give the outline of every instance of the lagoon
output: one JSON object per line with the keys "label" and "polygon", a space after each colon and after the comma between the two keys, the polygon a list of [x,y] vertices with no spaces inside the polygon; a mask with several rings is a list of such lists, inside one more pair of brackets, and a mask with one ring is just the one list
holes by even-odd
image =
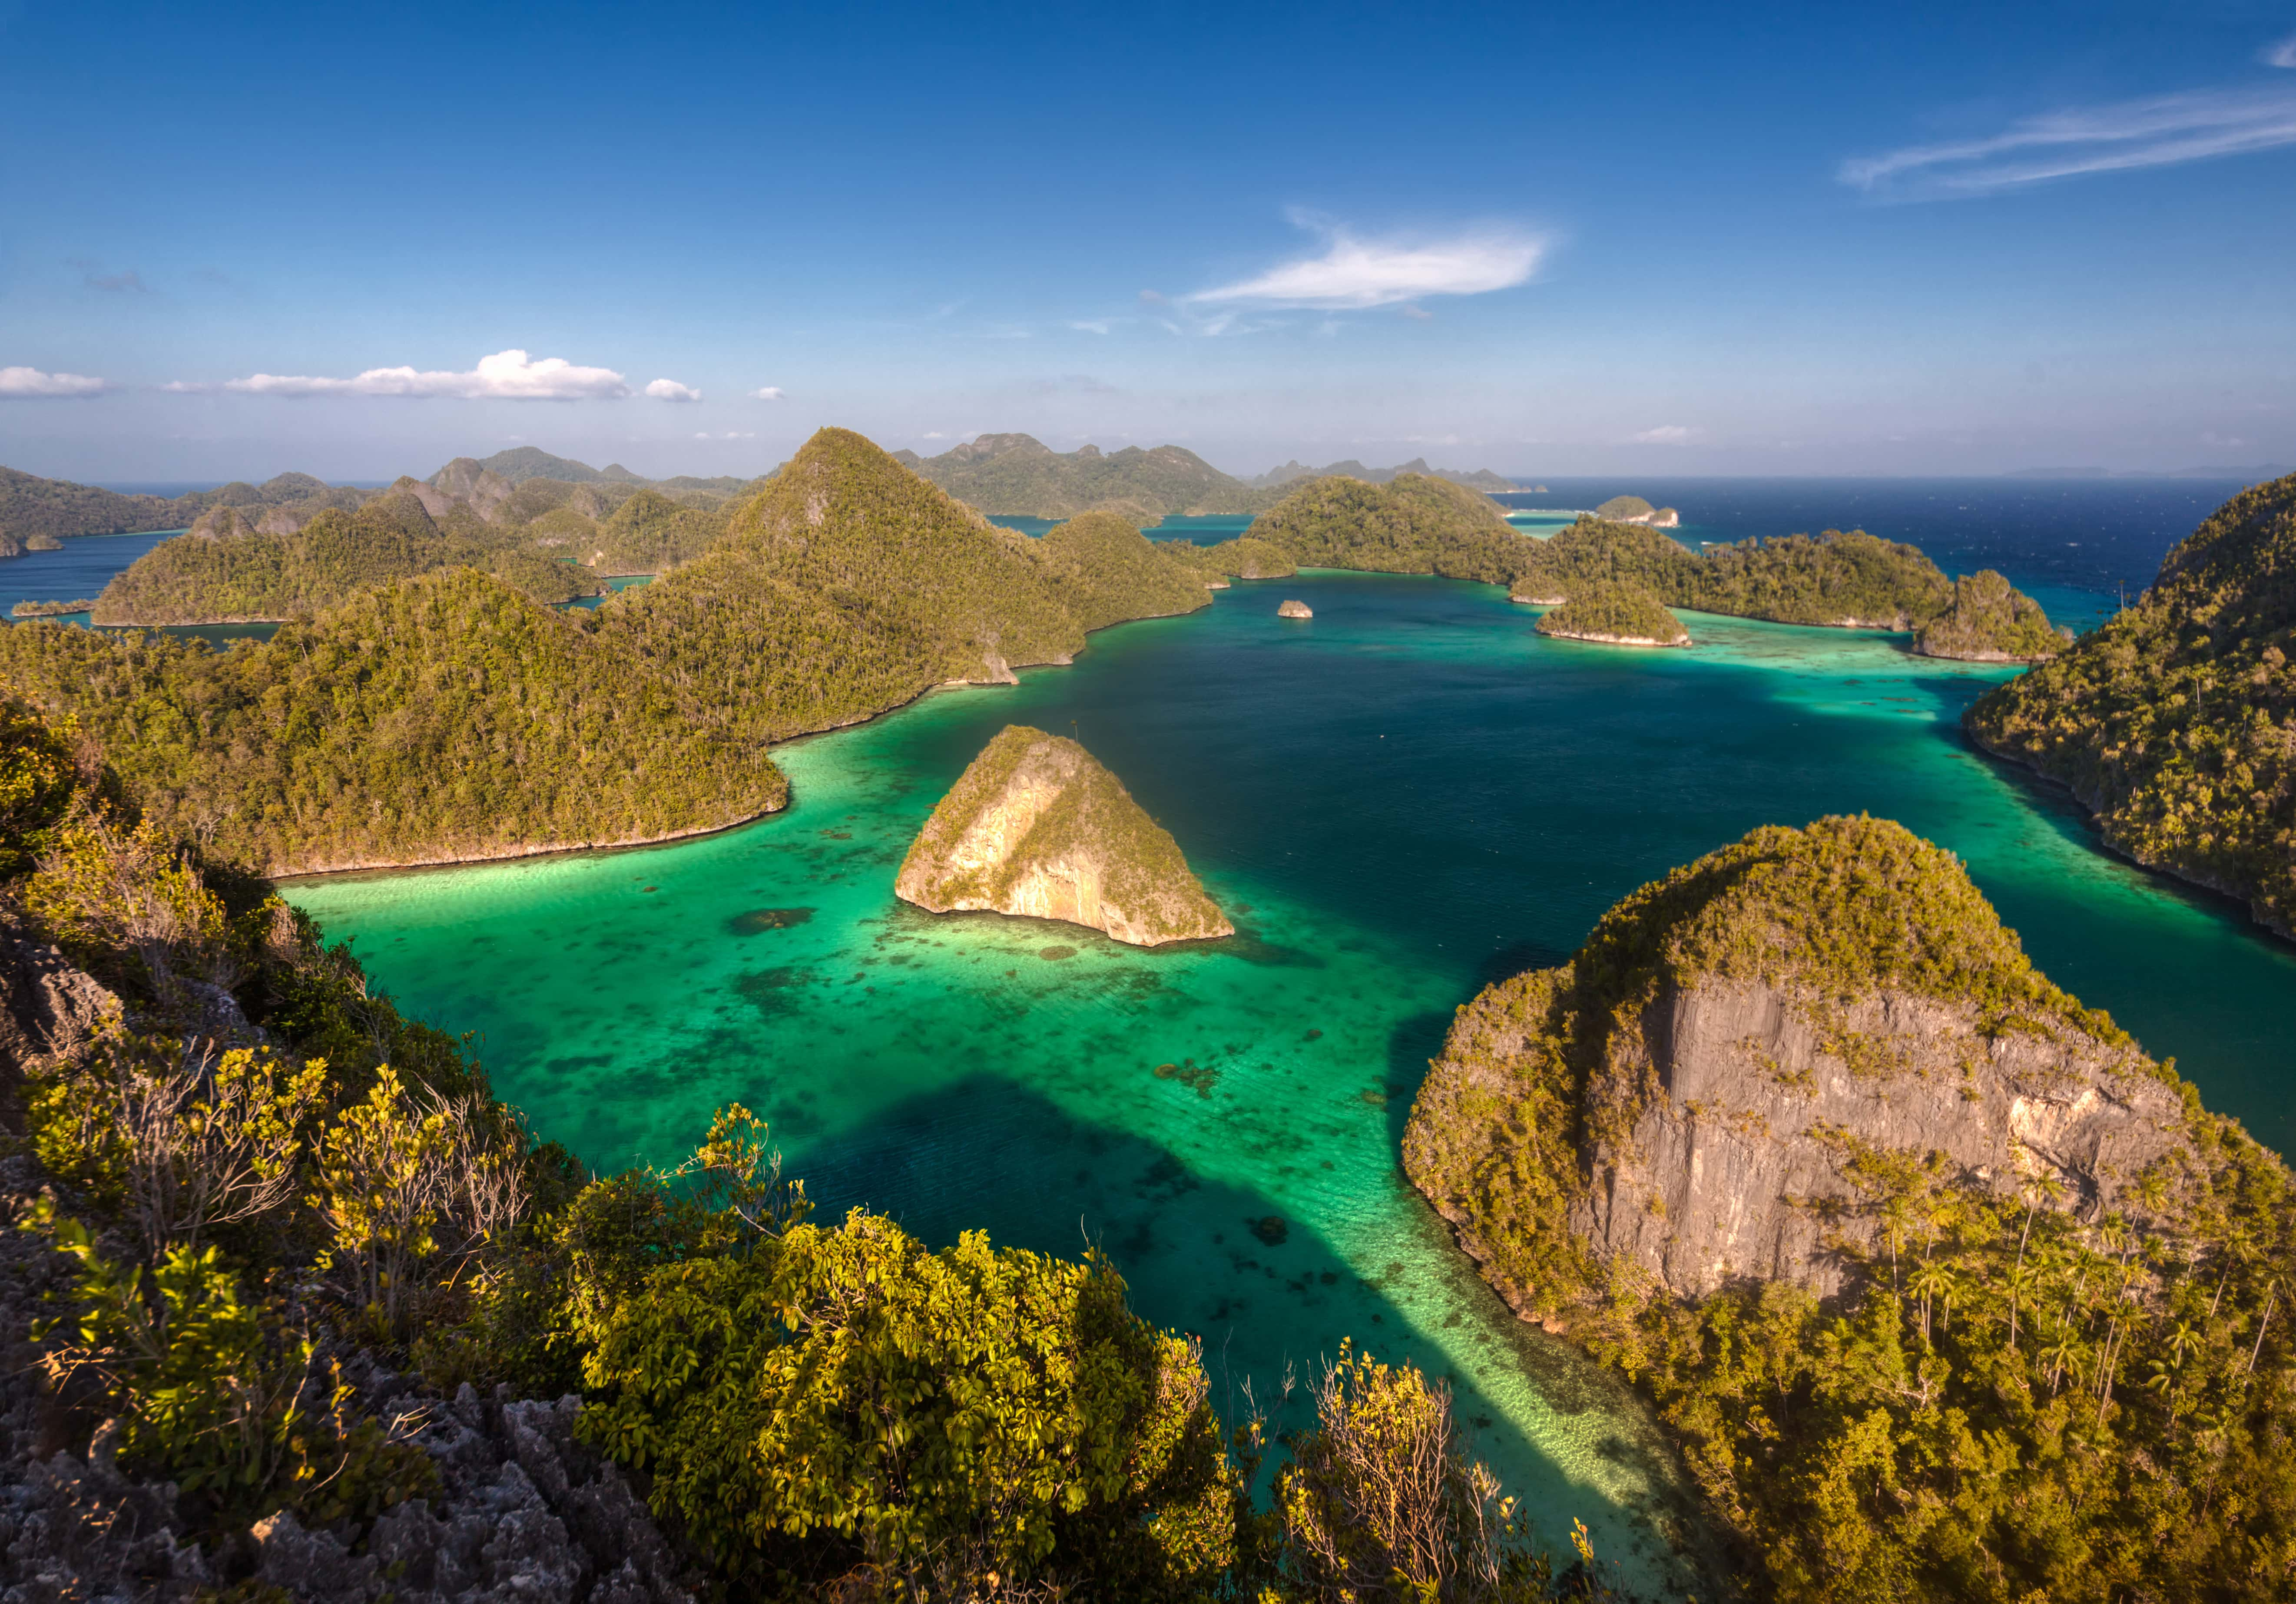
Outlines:
{"label": "lagoon", "polygon": [[[1451,1378],[1477,1444],[1559,1548],[1574,1516],[1594,1527],[1599,1551],[1653,1584],[1671,1568],[1652,1518],[1668,1476],[1642,1415],[1564,1347],[1507,1317],[1399,1174],[1397,1142],[1418,1081],[1454,1010],[1489,978],[1563,960],[1619,896],[1758,824],[1863,810],[1894,817],[1957,852],[2051,978],[2119,1020],[2284,1151],[2296,1141],[2284,1105],[2296,1011],[2296,949],[2262,936],[2238,908],[2104,855],[2070,803],[1964,743],[1959,711],[2006,671],[1912,658],[1894,638],[1688,615],[1694,649],[1652,655],[1542,639],[1496,588],[1429,578],[1318,572],[1222,591],[1205,612],[1102,631],[1073,667],[1023,671],[1020,685],[944,692],[871,724],[782,748],[796,800],[783,815],[665,849],[297,883],[289,891],[412,1012],[478,1036],[497,1091],[596,1167],[676,1158],[728,1101],[758,1110],[826,1215],[877,1207],[935,1243],[979,1226],[1001,1242],[1072,1254],[1094,1240],[1114,1256],[1147,1317],[1201,1334],[1218,1402],[1263,1401],[1345,1338]],[[929,916],[891,897],[893,873],[925,814],[982,744],[1010,721],[1078,736],[1176,837],[1241,932],[1233,941],[1141,952],[1074,928],[984,915]],[[1276,602],[1306,599],[1314,621],[1275,627]]]}

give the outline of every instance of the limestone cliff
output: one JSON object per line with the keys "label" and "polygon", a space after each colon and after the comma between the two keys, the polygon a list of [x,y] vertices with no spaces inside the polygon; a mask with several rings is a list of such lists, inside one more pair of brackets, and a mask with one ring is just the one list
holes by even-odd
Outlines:
{"label": "limestone cliff", "polygon": [[1874,1177],[1906,1163],[1959,1185],[2022,1195],[2091,1219],[2112,1210],[2141,1221],[2163,1194],[2136,1190],[2147,1171],[2173,1177],[2188,1146],[2184,1090],[2104,1016],[2085,1009],[2037,972],[1955,858],[1890,822],[1825,819],[1803,831],[1765,828],[1636,893],[1609,912],[1570,965],[1501,982],[1463,1008],[1415,1104],[1403,1150],[1406,1169],[1512,1305],[1527,1316],[1560,1316],[1624,1264],[1677,1296],[1702,1296],[1740,1279],[1792,1281],[1829,1295],[1842,1287],[1841,1250],[1870,1248],[1883,1227]]}
{"label": "limestone cliff", "polygon": [[1234,929],[1204,893],[1170,835],[1152,822],[1119,782],[1078,744],[1026,726],[1008,726],[981,752],[934,810],[906,858],[895,884],[898,896],[931,911],[985,910],[1063,921],[1103,930],[1118,940],[1138,945],[1228,936]]}

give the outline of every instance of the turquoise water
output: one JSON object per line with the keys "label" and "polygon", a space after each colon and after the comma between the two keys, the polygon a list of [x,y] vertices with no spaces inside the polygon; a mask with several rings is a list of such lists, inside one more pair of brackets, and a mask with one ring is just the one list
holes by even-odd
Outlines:
{"label": "turquoise water", "polygon": [[[1670,1574],[1656,1529],[1669,1475],[1643,1416],[1564,1347],[1507,1318],[1398,1174],[1398,1141],[1418,1080],[1454,1009],[1489,978],[1564,959],[1620,896],[1758,824],[1862,809],[1895,817],[1958,852],[2050,975],[2181,1064],[2210,1099],[2285,1150],[2296,950],[2259,937],[2238,910],[2104,856],[2063,800],[1965,747],[1958,713],[2003,671],[1913,659],[1894,639],[1689,615],[1693,651],[1648,654],[1543,639],[1496,589],[1447,580],[1319,572],[1223,591],[1206,612],[1103,631],[1073,667],[1025,671],[1020,686],[945,692],[874,723],[782,749],[797,799],[783,815],[666,849],[297,884],[289,890],[413,1012],[479,1032],[498,1091],[598,1166],[676,1156],[726,1101],[758,1109],[827,1214],[867,1203],[937,1242],[978,1224],[1001,1241],[1070,1253],[1098,1240],[1127,1272],[1144,1314],[1202,1335],[1218,1399],[1233,1406],[1247,1376],[1260,1399],[1345,1337],[1452,1378],[1478,1446],[1556,1541],[1578,1516],[1646,1583]],[[983,915],[931,917],[891,897],[893,873],[925,814],[982,744],[1008,721],[1078,735],[1174,834],[1241,932],[1233,941],[1144,953],[1070,927]],[[1316,610],[1311,623],[1277,625],[1275,602],[1297,594]]]}

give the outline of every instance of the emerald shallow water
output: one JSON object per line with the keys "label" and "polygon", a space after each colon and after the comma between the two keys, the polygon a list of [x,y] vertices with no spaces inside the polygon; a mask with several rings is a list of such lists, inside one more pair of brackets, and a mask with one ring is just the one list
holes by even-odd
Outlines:
{"label": "emerald shallow water", "polygon": [[[1398,1170],[1398,1142],[1414,1088],[1453,1010],[1490,978],[1563,960],[1617,897],[1758,824],[1863,810],[1894,817],[1959,853],[2045,970],[2193,1076],[2209,1100],[2284,1150],[2296,951],[2257,935],[2239,910],[2105,856],[2070,804],[1965,747],[1958,713],[2003,671],[1915,659],[1893,639],[1688,615],[1694,650],[1645,653],[1544,640],[1496,588],[1426,578],[1314,572],[1221,592],[1207,612],[1103,631],[1073,667],[1026,671],[1019,686],[939,692],[894,716],[782,750],[796,796],[789,812],[727,834],[655,850],[295,884],[289,891],[412,1012],[480,1035],[496,1089],[597,1167],[676,1158],[726,1101],[757,1109],[828,1216],[865,1203],[938,1243],[977,1225],[1002,1242],[1075,1253],[1089,1237],[1114,1255],[1146,1316],[1201,1335],[1218,1401],[1234,1404],[1247,1376],[1266,1402],[1288,1362],[1303,1370],[1344,1338],[1452,1377],[1478,1445],[1556,1543],[1583,1517],[1604,1555],[1653,1583],[1665,1567],[1646,1510],[1667,1475],[1643,1417],[1559,1344],[1519,1326],[1472,1276]],[[1078,735],[1173,833],[1242,932],[1233,941],[1144,953],[1070,927],[987,915],[927,916],[892,899],[893,874],[922,817],[977,750],[1008,721]],[[1299,595],[1315,619],[1279,623],[1276,601]]]}

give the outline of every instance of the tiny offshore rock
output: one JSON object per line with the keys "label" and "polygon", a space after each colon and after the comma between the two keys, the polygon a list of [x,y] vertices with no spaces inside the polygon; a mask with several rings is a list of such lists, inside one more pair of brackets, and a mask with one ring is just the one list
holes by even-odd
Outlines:
{"label": "tiny offshore rock", "polygon": [[1309,619],[1314,616],[1311,609],[1303,602],[1297,600],[1284,600],[1276,610],[1278,618],[1302,619]]}
{"label": "tiny offshore rock", "polygon": [[905,858],[894,888],[901,899],[936,912],[977,910],[1056,920],[1101,930],[1119,941],[1142,946],[1233,935],[1234,929],[1205,893],[1171,836],[1151,820],[1118,780],[1077,742],[1026,726],[1007,726],[984,749],[934,810]]}

